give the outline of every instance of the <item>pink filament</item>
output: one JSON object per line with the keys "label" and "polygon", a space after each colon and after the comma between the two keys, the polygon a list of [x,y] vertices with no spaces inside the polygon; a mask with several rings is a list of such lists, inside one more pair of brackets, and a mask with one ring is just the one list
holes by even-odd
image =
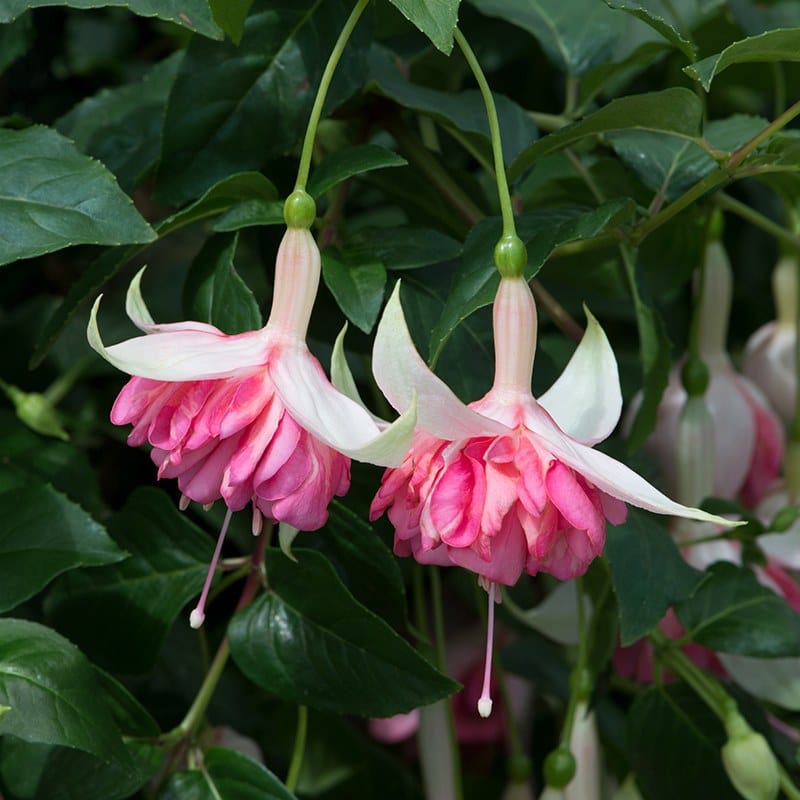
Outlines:
{"label": "pink filament", "polygon": [[232,516],[232,510],[228,507],[216,545],[216,547],[211,561],[199,601],[197,605],[190,615],[190,623],[191,627],[196,629],[202,626],[205,618],[204,610],[211,584],[221,553],[222,548]]}
{"label": "pink filament", "polygon": [[490,691],[491,687],[491,676],[493,649],[494,619],[495,596],[496,586],[495,582],[490,582],[488,589],[488,604],[487,637],[484,676],[481,696],[478,701],[478,711],[481,717],[486,718],[491,714],[493,704]]}

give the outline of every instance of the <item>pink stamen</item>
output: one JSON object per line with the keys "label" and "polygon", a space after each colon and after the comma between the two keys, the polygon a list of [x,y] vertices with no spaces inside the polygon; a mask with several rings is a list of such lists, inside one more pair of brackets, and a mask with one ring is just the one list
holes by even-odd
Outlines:
{"label": "pink stamen", "polygon": [[232,516],[232,510],[228,508],[217,542],[216,546],[207,574],[200,598],[197,605],[190,615],[190,626],[195,629],[201,627],[205,619],[205,615],[204,610],[212,580],[214,576],[221,553],[222,548]]}
{"label": "pink stamen", "polygon": [[495,582],[490,582],[487,590],[488,594],[488,604],[487,637],[484,676],[482,692],[477,705],[479,714],[483,718],[489,717],[492,711],[493,702],[490,695],[493,648],[494,620],[495,594]]}

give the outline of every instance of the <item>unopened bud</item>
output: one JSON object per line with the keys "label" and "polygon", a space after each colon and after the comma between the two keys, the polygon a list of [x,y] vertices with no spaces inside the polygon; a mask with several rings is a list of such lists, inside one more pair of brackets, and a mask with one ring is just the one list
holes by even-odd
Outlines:
{"label": "unopened bud", "polygon": [[286,223],[289,228],[303,229],[309,229],[314,222],[316,215],[316,205],[314,200],[308,193],[301,189],[296,189],[287,198],[284,204],[284,218]]}
{"label": "unopened bud", "polygon": [[556,789],[561,789],[567,786],[571,781],[575,775],[576,769],[576,762],[572,753],[567,747],[562,745],[550,752],[546,758],[543,765],[543,773],[547,786]]}
{"label": "unopened bud", "polygon": [[677,498],[679,502],[693,506],[698,505],[706,497],[714,493],[715,432],[714,423],[704,396],[688,396],[681,413],[678,422],[676,453]]}
{"label": "unopened bud", "polygon": [[774,800],[778,795],[780,784],[780,777],[776,759],[764,737],[751,729],[738,712],[732,712],[724,722],[729,737],[721,752],[723,764],[732,784],[745,800]]}
{"label": "unopened bud", "polygon": [[14,386],[3,385],[5,393],[14,405],[18,418],[30,428],[40,434],[68,441],[69,436],[62,426],[57,413],[50,401],[42,394],[25,392]]}

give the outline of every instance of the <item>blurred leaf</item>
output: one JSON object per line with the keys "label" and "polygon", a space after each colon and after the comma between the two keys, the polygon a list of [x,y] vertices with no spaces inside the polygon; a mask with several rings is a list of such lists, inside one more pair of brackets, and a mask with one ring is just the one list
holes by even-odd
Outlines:
{"label": "blurred leaf", "polygon": [[380,262],[346,264],[339,260],[327,250],[322,255],[322,273],[326,285],[349,320],[365,333],[369,334],[377,319],[383,301],[386,282],[386,271]]}
{"label": "blurred leaf", "polygon": [[[278,551],[269,551],[265,560],[271,591],[234,617],[229,627],[231,651],[238,666],[257,685],[287,700],[334,712],[382,717],[404,712],[435,701],[453,692],[458,686],[438,672],[376,615],[356,601],[321,554],[313,551],[294,549],[299,564],[291,561]],[[315,653],[313,664],[308,658],[309,651]]]}
{"label": "blurred leaf", "polygon": [[104,528],[78,506],[52,487],[42,484],[30,484],[24,488],[14,489],[0,493],[0,517],[4,522],[0,535],[0,563],[2,567],[2,579],[0,583],[0,612],[10,610],[36,594],[60,574],[80,566],[92,567],[121,561],[126,556],[107,535]]}
{"label": "blurred leaf", "polygon": [[719,652],[766,658],[800,656],[800,617],[782,597],[760,583],[750,569],[720,561],[709,568],[704,579],[687,599],[675,607],[688,636],[694,641]]}
{"label": "blurred leaf", "polygon": [[737,800],[739,795],[730,784],[720,758],[720,749],[726,738],[720,722],[713,713],[693,691],[683,684],[649,688],[637,697],[628,713],[627,750],[640,789],[647,800],[673,800],[677,797],[687,800]]}
{"label": "blurred leaf", "polygon": [[214,22],[207,0],[3,0],[0,10],[0,23],[10,22],[28,9],[49,6],[67,6],[77,9],[87,9],[114,6],[122,6],[128,8],[132,13],[146,17],[156,17],[180,25],[205,36],[217,39],[222,39],[222,32]]}
{"label": "blurred leaf", "polygon": [[[241,43],[215,43],[197,37],[191,41],[170,94],[164,125],[162,157],[156,188],[157,197],[164,202],[181,203],[197,196],[229,173],[258,168],[268,159],[290,151],[302,137],[322,70],[351,5],[339,0],[321,3],[316,0],[256,0],[246,21]],[[348,70],[347,63],[359,58],[358,36],[348,44],[334,82],[334,97],[354,91],[354,71]]]}
{"label": "blurred leaf", "polygon": [[434,229],[415,226],[398,225],[390,228],[365,228],[360,230],[346,242],[343,253],[347,261],[355,262],[375,260],[381,262],[389,270],[409,270],[453,260],[460,255],[462,247],[460,242]]}
{"label": "blurred leaf", "polygon": [[28,51],[34,39],[34,31],[31,14],[24,14],[11,23],[0,28],[0,74]]}
{"label": "blurred leaf", "polygon": [[446,54],[450,54],[453,47],[453,33],[458,21],[458,11],[460,0],[390,0],[395,7],[411,22],[432,41],[437,48]]}
{"label": "blurred leaf", "polygon": [[231,38],[235,44],[239,44],[244,30],[244,24],[254,0],[208,0],[215,21]]}
{"label": "blurred leaf", "polygon": [[[661,134],[642,131],[613,133],[607,138],[617,154],[648,188],[658,192],[667,200],[672,200],[681,195],[717,167],[717,162],[704,150],[693,142]],[[704,138],[714,148],[724,153],[730,153],[748,141],[768,124],[767,120],[749,115],[738,114],[723,120],[715,120],[705,125]]]}
{"label": "blurred leaf", "polygon": [[350,178],[373,170],[404,165],[408,162],[401,156],[383,147],[372,144],[364,144],[348,147],[330,154],[314,169],[308,184],[308,192],[314,197],[319,197],[340,183]]}
{"label": "blurred leaf", "polygon": [[42,126],[33,126],[20,131],[0,129],[0,264],[47,253],[79,243],[110,244],[150,242],[156,234],[135,209],[129,197],[122,192],[111,174],[102,165],[80,153],[73,143],[53,130]]}
{"label": "blurred leaf", "polygon": [[102,696],[99,692],[89,663],[76,647],[52,630],[31,621],[4,618],[0,620],[0,705],[10,706],[10,711],[0,718],[0,735],[11,735],[27,741],[75,748],[107,760],[126,758],[124,748]]}
{"label": "blurred leaf", "polygon": [[123,510],[112,517],[108,527],[117,542],[131,553],[130,557],[119,565],[78,572],[73,571],[61,580],[47,599],[46,610],[49,619],[103,667],[128,673],[144,672],[152,666],[168,629],[186,603],[200,592],[213,551],[213,541],[181,513],[163,492],[150,488],[140,488],[133,493]]}
{"label": "blurred leaf", "polygon": [[720,52],[685,68],[685,72],[700,83],[707,92],[715,76],[732,65],[747,63],[789,61],[800,61],[800,27],[791,29],[771,31],[735,42]]}
{"label": "blurred leaf", "polygon": [[509,168],[509,178],[516,178],[539,158],[558,149],[569,146],[585,137],[607,133],[613,131],[633,129],[660,132],[684,139],[692,140],[699,138],[703,111],[701,102],[694,92],[684,88],[669,88],[661,91],[618,98],[579,121],[546,136],[531,145],[519,155]]}
{"label": "blurred leaf", "polygon": [[268,769],[240,753],[222,748],[211,748],[204,753],[201,767],[173,774],[159,796],[159,800],[293,800],[294,796]]}
{"label": "blurred leaf", "polygon": [[327,557],[355,599],[398,629],[406,627],[406,601],[404,585],[397,560],[381,540],[373,526],[351,510],[341,501],[334,499],[329,507],[330,515],[323,534],[313,537],[313,546]]}
{"label": "blurred leaf", "polygon": [[156,164],[160,154],[162,125],[168,95],[183,56],[182,50],[157,64],[139,81],[111,89],[104,89],[95,95],[82,101],[55,123],[58,130],[73,140],[80,150],[102,161],[126,190],[132,189]]}
{"label": "blurred leaf", "polygon": [[608,526],[605,552],[610,568],[613,586],[617,599],[620,627],[620,641],[623,646],[630,645],[658,624],[670,606],[687,597],[702,579],[702,574],[690,567],[682,557],[668,532],[648,515],[636,509],[629,508],[626,522],[618,526]]}
{"label": "blurred leaf", "polygon": [[236,334],[261,328],[263,323],[260,310],[252,292],[235,270],[233,261],[238,241],[238,234],[218,234],[210,237],[192,263],[184,285],[184,306],[187,318],[212,324],[228,334]]}
{"label": "blurred leaf", "polygon": [[[488,148],[490,134],[484,102],[479,91],[469,90],[456,93],[441,91],[421,86],[409,81],[403,74],[389,51],[379,46],[373,46],[369,55],[369,86],[404,107],[426,114],[450,129],[480,136]],[[493,93],[498,116],[504,158],[508,164],[538,136],[537,128],[523,108],[506,96]]]}
{"label": "blurred leaf", "polygon": [[696,26],[710,17],[723,4],[725,0],[677,0],[673,4],[672,0],[605,0],[611,8],[622,10],[644,21],[674,46],[682,51],[690,61],[695,61],[697,48],[692,40],[691,33]]}
{"label": "blurred leaf", "polygon": [[596,65],[608,61],[619,38],[624,33],[624,22],[602,3],[594,0],[576,0],[566,3],[561,0],[470,0],[482,13],[492,16],[498,16],[527,31],[535,37],[552,63],[561,71],[577,76],[582,75]]}
{"label": "blurred leaf", "polygon": [[[499,275],[494,265],[494,248],[501,234],[501,224],[497,218],[484,220],[474,227],[468,236],[463,249],[461,263],[456,273],[441,316],[430,337],[430,361],[435,364],[448,339],[459,324],[476,310],[493,302],[499,281]],[[525,272],[526,280],[534,277],[556,247],[567,242],[591,238],[632,215],[633,205],[629,199],[615,199],[595,209],[573,207],[535,211],[519,217],[517,221],[518,234],[528,247],[528,261]]]}

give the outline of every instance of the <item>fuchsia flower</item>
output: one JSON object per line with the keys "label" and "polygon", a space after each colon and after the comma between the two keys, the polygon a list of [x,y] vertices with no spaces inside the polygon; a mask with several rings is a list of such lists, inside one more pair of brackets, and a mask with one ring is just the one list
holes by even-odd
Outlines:
{"label": "fuchsia flower", "polygon": [[[496,583],[512,585],[524,570],[533,576],[542,570],[563,579],[583,574],[604,546],[606,518],[616,525],[626,518],[625,501],[658,513],[721,521],[701,511],[671,501],[629,468],[590,446],[608,437],[620,417],[621,397],[616,361],[601,327],[589,312],[587,332],[561,377],[539,400],[534,398],[530,390],[538,321],[531,291],[523,278],[502,278],[494,302],[495,376],[493,387],[483,399],[466,406],[427,368],[411,342],[396,288],[378,328],[373,357],[373,368],[378,384],[395,409],[405,410],[417,396],[420,431],[416,434],[409,452],[400,467],[387,470],[370,510],[371,520],[386,512],[395,529],[395,553],[414,556],[421,563],[462,566],[477,573],[489,593],[491,627]],[[488,692],[490,661],[487,657],[483,696],[478,705],[483,717],[492,710]]]}
{"label": "fuchsia flower", "polygon": [[[735,371],[725,347],[731,305],[732,279],[727,256],[719,242],[713,242],[707,247],[700,327],[700,356],[710,372],[710,382],[704,398],[714,423],[714,476],[713,495],[730,499],[740,494],[747,505],[752,506],[758,503],[779,475],[784,449],[784,435],[782,425],[755,384]],[[668,384],[659,407],[656,427],[644,448],[658,463],[662,473],[663,484],[668,492],[676,493],[678,483],[676,450],[679,419],[688,395],[681,383],[681,363],[671,370]]]}
{"label": "fuchsia flower", "polygon": [[155,324],[140,294],[141,271],[130,284],[126,305],[128,316],[146,334],[106,348],[100,337],[96,319],[100,298],[94,304],[87,334],[92,347],[110,363],[133,376],[118,396],[110,415],[114,424],[134,424],[127,442],[135,447],[149,441],[159,477],[176,478],[182,492],[181,507],[193,500],[208,506],[221,498],[229,509],[198,609],[193,614],[192,625],[202,624],[204,603],[231,513],[253,503],[253,534],[260,533],[263,516],[306,531],[320,528],[327,521],[327,507],[334,495],[344,495],[350,486],[350,457],[383,465],[398,463],[407,447],[415,422],[414,410],[388,427],[331,385],[317,359],[309,352],[305,337],[320,277],[320,253],[309,230],[289,227],[284,236],[277,255],[272,307],[267,325],[259,330],[228,336],[212,325],[196,322]]}
{"label": "fuchsia flower", "polygon": [[764,325],[752,334],[746,345],[743,360],[743,373],[759,386],[785,423],[790,423],[795,413],[796,383],[795,353],[796,349],[797,258],[785,255],[777,264],[772,274],[773,292],[777,319]]}

